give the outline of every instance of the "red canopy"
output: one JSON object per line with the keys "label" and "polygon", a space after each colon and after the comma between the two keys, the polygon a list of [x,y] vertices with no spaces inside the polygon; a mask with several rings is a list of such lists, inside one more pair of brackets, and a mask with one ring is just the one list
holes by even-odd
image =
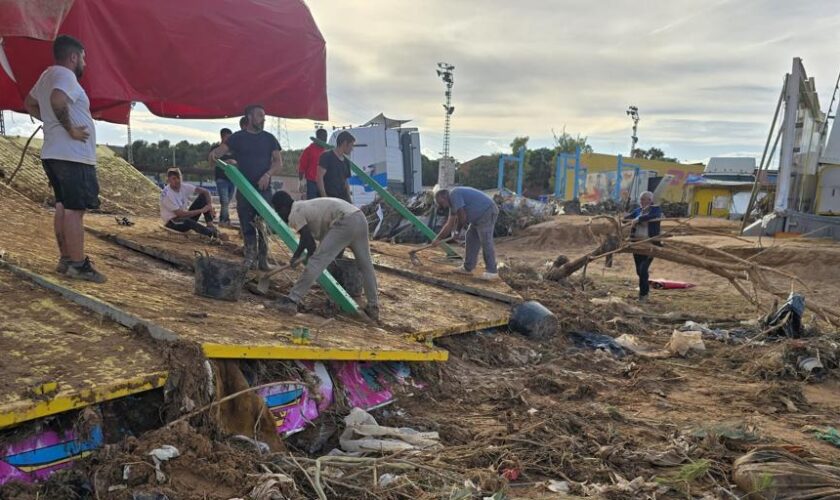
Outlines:
{"label": "red canopy", "polygon": [[[58,7],[39,10],[30,5],[30,0],[0,0],[0,34],[12,77],[0,69],[0,109],[22,110],[22,101],[44,69],[52,63],[51,40],[58,33],[75,36],[85,44],[87,65],[82,83],[90,97],[92,110],[98,118],[118,123],[127,123],[131,101],[142,102],[158,116],[182,118],[214,118],[241,115],[245,106],[254,103],[262,104],[269,115],[293,118],[327,119],[325,43],[306,5],[298,0],[64,0],[65,5],[72,5],[64,17],[57,15]],[[54,0],[37,0],[35,4],[62,4]],[[21,15],[37,17],[20,24]]]}

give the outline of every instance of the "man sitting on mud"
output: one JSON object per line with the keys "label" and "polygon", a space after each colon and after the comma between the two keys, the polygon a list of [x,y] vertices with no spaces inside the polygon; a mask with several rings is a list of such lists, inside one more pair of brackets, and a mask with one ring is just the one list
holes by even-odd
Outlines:
{"label": "man sitting on mud", "polygon": [[[288,313],[296,313],[304,297],[320,275],[337,256],[348,246],[352,249],[362,277],[364,290],[367,302],[364,311],[370,319],[377,320],[379,315],[377,283],[370,253],[368,226],[367,219],[359,209],[346,201],[336,198],[318,198],[313,200],[295,201],[286,191],[279,191],[272,196],[272,204],[280,217],[301,236],[299,245],[291,260],[293,267],[300,261],[305,249],[309,257],[305,270],[293,287],[288,296],[281,298],[278,308]],[[316,248],[315,239],[321,242]]]}
{"label": "man sitting on mud", "polygon": [[[167,186],[162,190],[160,200],[160,211],[162,220],[167,228],[181,232],[194,231],[211,238],[228,239],[214,225],[215,211],[212,204],[212,198],[210,192],[206,189],[182,182],[181,171],[177,168],[170,168],[167,172]],[[206,226],[197,221],[203,213]],[[198,195],[190,205],[190,199],[194,193]]]}
{"label": "man sitting on mud", "polygon": [[470,187],[455,187],[450,190],[442,189],[435,194],[435,201],[440,206],[449,209],[449,217],[446,223],[432,243],[436,245],[450,236],[453,230],[459,230],[469,224],[466,236],[466,253],[463,265],[456,270],[457,273],[472,275],[477,264],[479,250],[482,250],[485,267],[485,272],[481,278],[487,280],[494,280],[498,278],[494,241],[494,231],[499,212],[498,207],[493,199],[481,191]]}

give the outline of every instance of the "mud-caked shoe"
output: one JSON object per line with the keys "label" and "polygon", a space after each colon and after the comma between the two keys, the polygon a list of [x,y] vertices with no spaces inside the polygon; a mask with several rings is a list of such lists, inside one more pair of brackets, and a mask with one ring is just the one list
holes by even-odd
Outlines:
{"label": "mud-caked shoe", "polygon": [[273,306],[278,310],[293,315],[299,313],[299,304],[290,298],[286,296],[281,296],[278,300]]}
{"label": "mud-caked shoe", "polygon": [[69,258],[65,257],[60,257],[56,267],[56,273],[61,274],[65,274],[70,266],[70,262]]}
{"label": "mud-caked shoe", "polygon": [[468,270],[462,265],[455,269],[454,272],[458,274],[467,275],[472,275],[473,271]]}
{"label": "mud-caked shoe", "polygon": [[378,305],[373,304],[369,304],[363,308],[363,312],[373,321],[379,321],[380,315],[380,310]]}
{"label": "mud-caked shoe", "polygon": [[88,256],[85,260],[80,263],[70,263],[66,272],[66,276],[75,279],[90,281],[96,283],[104,283],[108,280],[104,275],[98,272],[93,266]]}
{"label": "mud-caked shoe", "polygon": [[481,279],[487,281],[495,281],[499,279],[499,274],[497,273],[485,272],[481,275]]}

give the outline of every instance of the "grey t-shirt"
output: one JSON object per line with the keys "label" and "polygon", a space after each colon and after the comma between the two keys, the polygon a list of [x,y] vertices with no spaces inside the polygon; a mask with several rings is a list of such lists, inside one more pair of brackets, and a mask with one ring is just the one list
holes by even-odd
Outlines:
{"label": "grey t-shirt", "polygon": [[469,187],[456,187],[451,189],[449,193],[450,205],[450,215],[454,215],[459,209],[464,208],[466,213],[467,223],[472,223],[476,221],[492,207],[496,204],[492,199],[482,191]]}

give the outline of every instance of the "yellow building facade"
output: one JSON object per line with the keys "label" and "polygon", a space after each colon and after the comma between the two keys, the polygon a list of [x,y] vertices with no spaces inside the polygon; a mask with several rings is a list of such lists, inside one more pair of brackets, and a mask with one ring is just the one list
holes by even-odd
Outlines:
{"label": "yellow building facade", "polygon": [[[623,163],[622,176],[622,193],[626,191],[633,183],[635,166],[639,167],[640,171],[654,172],[665,184],[657,189],[658,198],[657,202],[663,201],[676,202],[686,201],[685,183],[690,175],[700,175],[704,170],[704,164],[685,164],[638,158],[622,158]],[[618,156],[595,153],[581,154],[581,168],[586,169],[586,184],[579,195],[581,202],[600,202],[603,198],[613,196],[609,191],[614,189],[615,177],[617,170]],[[574,186],[572,169],[568,168],[567,173],[565,199],[572,199]],[[642,186],[641,191],[647,190],[647,186]],[[573,162],[568,162],[570,168]]]}

